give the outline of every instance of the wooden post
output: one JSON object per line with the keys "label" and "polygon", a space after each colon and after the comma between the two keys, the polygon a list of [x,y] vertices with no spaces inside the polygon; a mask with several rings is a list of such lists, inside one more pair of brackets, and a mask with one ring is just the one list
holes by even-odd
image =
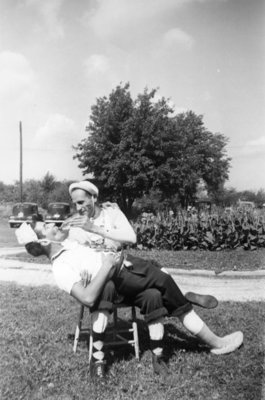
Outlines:
{"label": "wooden post", "polygon": [[19,124],[20,140],[20,201],[22,204],[23,200],[23,171],[22,173],[23,167],[23,161],[22,156],[23,158],[22,149],[22,123],[20,120]]}

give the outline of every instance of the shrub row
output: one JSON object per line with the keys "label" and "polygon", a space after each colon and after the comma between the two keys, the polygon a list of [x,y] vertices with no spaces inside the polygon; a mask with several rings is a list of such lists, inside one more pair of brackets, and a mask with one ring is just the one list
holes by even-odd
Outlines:
{"label": "shrub row", "polygon": [[259,216],[249,213],[234,215],[190,215],[182,213],[174,217],[159,215],[151,217],[147,219],[137,221],[133,224],[137,237],[137,243],[136,248],[141,249],[187,250],[205,249],[206,250],[219,251],[225,249],[234,249],[242,247],[246,250],[254,250],[258,248],[265,247],[265,229],[264,216]]}

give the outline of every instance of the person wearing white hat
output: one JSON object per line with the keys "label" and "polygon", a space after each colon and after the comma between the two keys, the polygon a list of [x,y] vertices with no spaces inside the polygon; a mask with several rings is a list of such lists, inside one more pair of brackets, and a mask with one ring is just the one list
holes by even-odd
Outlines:
{"label": "person wearing white hat", "polygon": [[73,217],[68,220],[62,225],[62,229],[66,229],[69,225],[72,227],[78,227],[83,229],[88,232],[87,238],[90,238],[92,247],[105,248],[120,249],[123,244],[136,244],[136,235],[131,225],[126,217],[117,204],[108,202],[101,205],[97,202],[99,192],[97,187],[92,183],[86,180],[85,181],[75,182],[69,186],[69,193],[77,212]]}
{"label": "person wearing white hat", "polygon": [[[78,213],[68,220],[62,225],[62,229],[67,229],[71,228],[69,232],[72,240],[74,234],[74,239],[91,247],[100,250],[110,250],[119,252],[124,245],[136,243],[136,235],[132,227],[126,217],[115,203],[104,203],[100,205],[98,202],[99,190],[93,183],[87,180],[72,183],[69,187],[69,191],[72,201]],[[93,324],[92,335],[93,333],[93,356],[91,362],[91,370],[94,370],[100,374],[105,374],[100,369],[100,363],[95,357],[100,353],[96,350],[101,349],[101,355],[103,354],[104,346],[104,337],[110,314],[110,303],[113,303],[116,293],[114,286],[110,280],[106,284],[101,295],[101,299],[98,310],[94,312],[94,315],[98,314],[96,319],[97,323]],[[105,304],[105,309],[102,309],[102,304]],[[98,368],[93,368],[93,360],[95,362],[94,366]]]}

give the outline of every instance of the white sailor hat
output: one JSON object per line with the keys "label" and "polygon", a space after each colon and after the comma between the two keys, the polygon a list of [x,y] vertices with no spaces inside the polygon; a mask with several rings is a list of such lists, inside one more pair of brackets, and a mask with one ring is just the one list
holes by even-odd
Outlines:
{"label": "white sailor hat", "polygon": [[97,187],[92,183],[88,181],[84,180],[85,181],[76,182],[72,183],[69,187],[69,193],[71,196],[72,191],[76,189],[79,189],[83,190],[88,193],[97,197],[99,193],[99,191]]}
{"label": "white sailor hat", "polygon": [[31,227],[30,225],[25,222],[21,224],[21,226],[17,229],[16,229],[15,233],[19,244],[25,245],[31,242],[39,241],[37,235]]}

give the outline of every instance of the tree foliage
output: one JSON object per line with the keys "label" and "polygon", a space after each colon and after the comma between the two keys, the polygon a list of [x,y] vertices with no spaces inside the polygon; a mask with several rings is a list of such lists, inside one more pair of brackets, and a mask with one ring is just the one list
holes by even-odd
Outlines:
{"label": "tree foliage", "polygon": [[[23,184],[22,202],[34,202],[38,204],[42,208],[46,209],[50,202],[66,202],[70,203],[70,198],[68,190],[69,186],[72,181],[57,181],[53,175],[48,173],[40,180],[33,180],[35,179],[26,180]],[[2,182],[0,182],[0,189],[1,203],[16,203],[21,201],[20,192],[20,182],[16,181],[14,185],[6,185]]]}
{"label": "tree foliage", "polygon": [[73,158],[77,158],[84,175],[92,174],[104,197],[109,196],[112,200],[116,200],[124,211],[129,213],[135,199],[142,197],[151,191],[158,190],[163,194],[164,198],[170,198],[177,195],[183,206],[195,198],[197,184],[201,178],[205,181],[210,192],[215,192],[224,182],[228,177],[229,164],[230,160],[226,155],[225,150],[227,140],[222,134],[213,134],[205,129],[202,116],[197,115],[191,111],[172,117],[173,111],[165,98],[155,101],[156,88],[150,91],[146,89],[133,100],[127,84],[116,87],[107,97],[98,98],[95,105],[91,109],[90,119],[87,128],[88,136],[75,147],[76,153]]}

